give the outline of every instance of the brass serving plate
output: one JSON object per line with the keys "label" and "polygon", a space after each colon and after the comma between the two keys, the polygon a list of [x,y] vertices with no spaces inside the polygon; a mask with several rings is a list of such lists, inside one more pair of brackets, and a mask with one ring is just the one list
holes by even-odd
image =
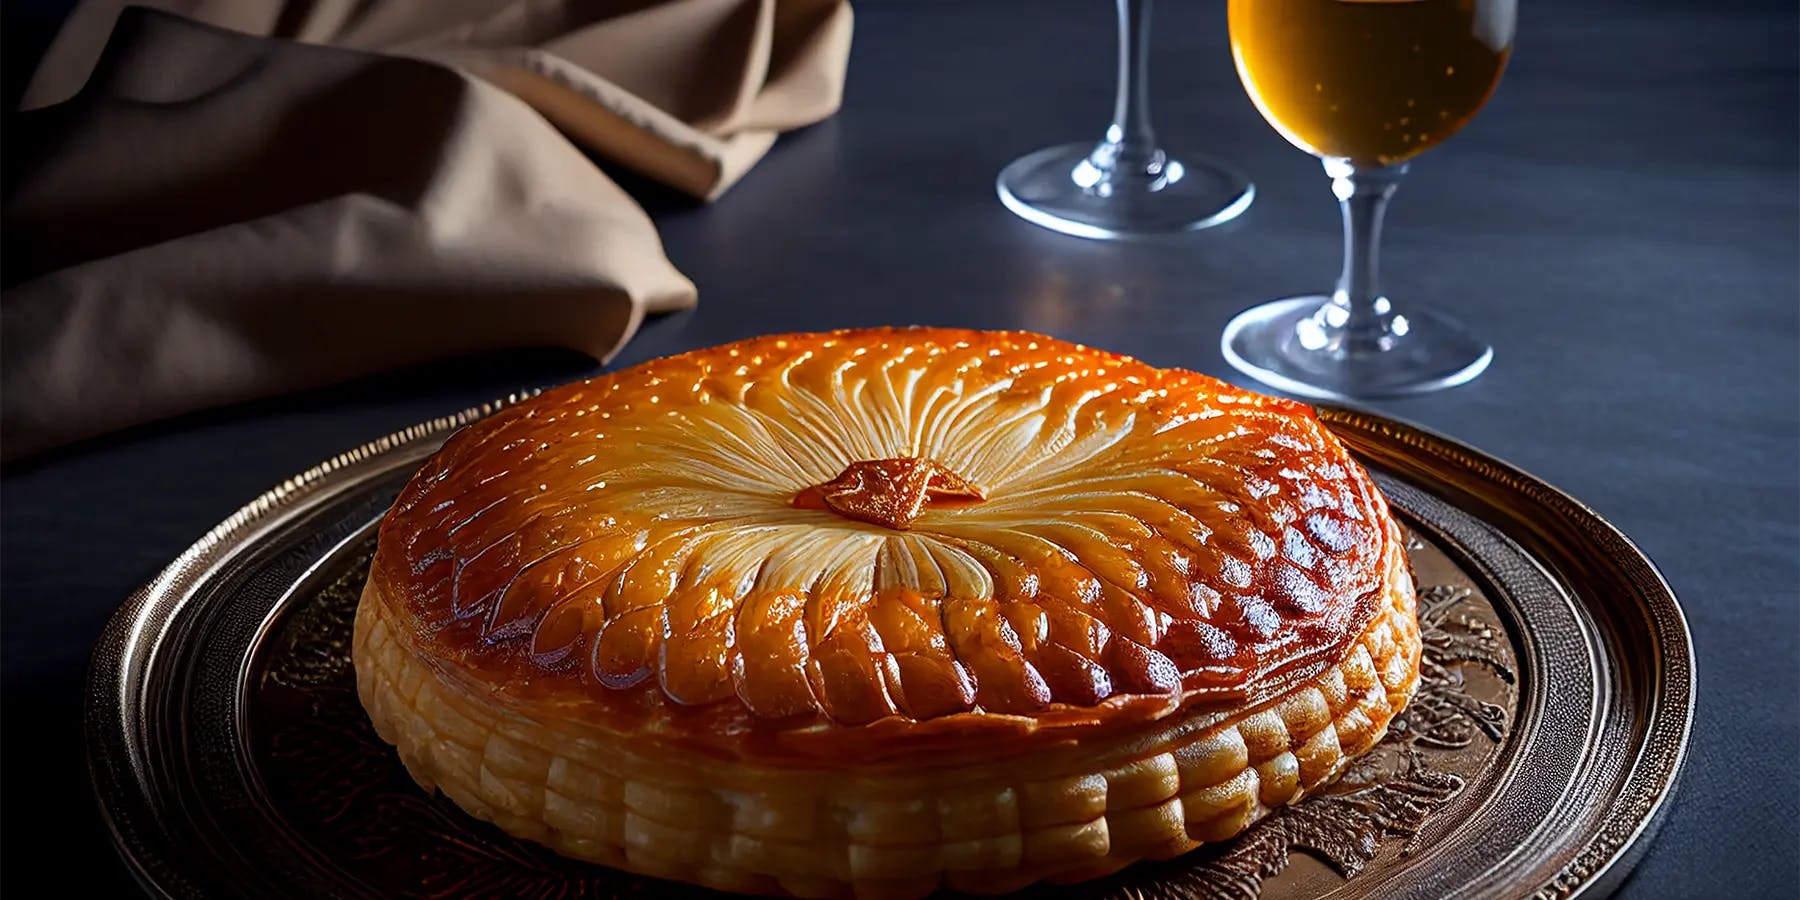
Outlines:
{"label": "brass serving plate", "polygon": [[[1427,658],[1421,691],[1376,751],[1329,792],[1275,815],[1235,841],[1166,862],[1142,864],[1097,882],[1027,891],[1038,896],[1135,898],[1440,897],[1597,897],[1614,889],[1650,841],[1681,769],[1693,714],[1693,654],[1681,607],[1648,558],[1593,511],[1523,472],[1434,433],[1364,412],[1325,408],[1320,414],[1370,467],[1410,531],[1409,548],[1420,583]],[[571,861],[501,833],[418,790],[361,714],[348,661],[351,615],[372,548],[374,525],[412,471],[456,429],[494,410],[493,404],[408,429],[332,459],[274,488],[212,530],[119,609],[95,650],[86,716],[94,788],[122,855],[152,895],[175,897],[280,897],[363,896],[635,898],[720,896]]]}

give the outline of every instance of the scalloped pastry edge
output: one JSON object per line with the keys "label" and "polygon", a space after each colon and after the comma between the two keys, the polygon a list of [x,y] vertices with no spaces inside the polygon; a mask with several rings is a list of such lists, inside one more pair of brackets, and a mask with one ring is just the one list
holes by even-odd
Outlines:
{"label": "scalloped pastry edge", "polygon": [[381,738],[394,746],[413,780],[505,831],[570,856],[645,875],[740,892],[801,897],[917,898],[943,886],[972,893],[1001,893],[1043,880],[1070,882],[1101,876],[1142,859],[1165,859],[1237,835],[1276,808],[1299,800],[1335,779],[1352,760],[1374,746],[1418,684],[1420,649],[1414,589],[1403,555],[1393,554],[1377,615],[1336,666],[1262,703],[1235,710],[1187,710],[1159,722],[1148,734],[1113,735],[988,763],[935,768],[927,764],[881,772],[768,765],[696,754],[608,731],[598,723],[540,717],[501,704],[477,685],[416,652],[389,601],[371,580],[357,609],[353,650],[359,696]]}

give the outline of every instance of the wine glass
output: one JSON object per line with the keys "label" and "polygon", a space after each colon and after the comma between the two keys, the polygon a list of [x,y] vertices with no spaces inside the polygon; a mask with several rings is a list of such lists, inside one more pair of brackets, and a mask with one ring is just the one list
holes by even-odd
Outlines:
{"label": "wine glass", "polygon": [[996,186],[1003,205],[1029,222],[1066,234],[1095,239],[1127,238],[1202,229],[1230,221],[1250,206],[1255,190],[1246,178],[1216,161],[1195,154],[1169,154],[1158,143],[1150,123],[1147,60],[1151,0],[1117,0],[1119,32],[1119,69],[1113,120],[1100,143],[1077,142],[1038,150],[1013,162],[1000,172]]}
{"label": "wine glass", "polygon": [[1516,0],[1229,0],[1229,27],[1234,59],[1249,96],[1267,121],[1290,142],[1322,159],[1342,209],[1345,251],[1342,273],[1333,294],[1286,298],[1256,306],[1231,319],[1221,339],[1225,358],[1240,371],[1291,394],[1330,399],[1356,399],[1427,392],[1468,382],[1489,366],[1493,350],[1455,319],[1427,309],[1394,307],[1377,284],[1377,249],[1386,206],[1412,158],[1449,138],[1475,115],[1492,93],[1510,56],[1516,21]]}

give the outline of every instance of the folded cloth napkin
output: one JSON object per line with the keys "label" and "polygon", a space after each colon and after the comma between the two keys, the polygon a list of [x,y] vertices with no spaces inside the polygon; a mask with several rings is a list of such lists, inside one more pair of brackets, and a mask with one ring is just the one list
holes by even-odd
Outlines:
{"label": "folded cloth napkin", "polygon": [[755,162],[781,131],[827,117],[840,101],[851,14],[842,0],[551,0],[165,0],[159,5],[194,19],[93,0],[77,9],[39,66],[9,140],[5,289],[0,302],[0,454],[13,458],[143,421],[483,350],[538,345],[569,347],[605,360],[628,338],[646,313],[691,307],[695,288],[667,260],[647,215],[581,151],[705,199],[718,195]]}

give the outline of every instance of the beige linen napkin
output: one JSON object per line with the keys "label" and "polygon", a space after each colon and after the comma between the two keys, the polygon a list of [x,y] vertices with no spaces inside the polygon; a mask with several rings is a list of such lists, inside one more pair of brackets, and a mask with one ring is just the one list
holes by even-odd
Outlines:
{"label": "beige linen napkin", "polygon": [[77,92],[122,8],[145,5],[242,32],[438,60],[479,75],[518,95],[585,147],[696,197],[715,197],[765,154],[779,132],[823,120],[839,107],[851,31],[851,10],[846,0],[135,0],[89,0],[77,8],[46,54],[21,103],[27,109],[58,102]]}
{"label": "beige linen napkin", "polygon": [[528,0],[165,0],[160,6],[227,27],[350,48],[259,38],[99,0],[78,7],[35,76],[9,145],[14,171],[6,211],[6,291],[0,298],[0,449],[8,459],[154,418],[493,348],[560,345],[607,359],[649,313],[692,306],[695,289],[667,260],[647,215],[574,145],[699,197],[715,197],[763,154],[779,131],[829,116],[839,101],[850,30],[849,6],[838,0],[535,2]]}

